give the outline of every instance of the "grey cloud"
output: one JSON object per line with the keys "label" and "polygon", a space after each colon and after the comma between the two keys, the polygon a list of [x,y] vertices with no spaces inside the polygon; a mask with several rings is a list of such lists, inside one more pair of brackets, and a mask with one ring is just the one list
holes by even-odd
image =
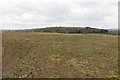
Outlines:
{"label": "grey cloud", "polygon": [[[101,26],[103,29],[105,26],[109,26],[106,28],[117,28],[117,2],[90,2],[88,1],[84,2],[80,2],[80,0],[43,0],[16,0],[2,0],[0,1],[2,5],[0,5],[0,23],[1,25],[4,24],[4,28],[30,28],[30,27],[46,25],[53,24],[58,24],[73,25],[73,24],[85,26],[87,25],[96,26]],[[25,25],[24,26],[24,27],[21,26]],[[7,27],[5,26],[8,25]],[[15,27],[10,27],[13,26]]]}

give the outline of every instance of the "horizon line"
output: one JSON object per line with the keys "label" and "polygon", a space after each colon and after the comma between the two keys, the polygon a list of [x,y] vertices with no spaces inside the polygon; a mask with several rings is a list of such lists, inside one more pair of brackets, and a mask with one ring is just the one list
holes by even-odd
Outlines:
{"label": "horizon line", "polygon": [[88,27],[92,28],[101,29],[114,30],[119,30],[119,27],[118,29],[114,28],[109,29],[111,28],[99,28],[101,27],[97,28],[99,27],[86,26],[82,27],[84,26],[47,26],[45,27],[39,27],[27,28],[3,28],[1,29],[0,27],[0,30],[20,30],[33,29],[37,29],[44,28],[57,27],[79,27],[84,28]]}

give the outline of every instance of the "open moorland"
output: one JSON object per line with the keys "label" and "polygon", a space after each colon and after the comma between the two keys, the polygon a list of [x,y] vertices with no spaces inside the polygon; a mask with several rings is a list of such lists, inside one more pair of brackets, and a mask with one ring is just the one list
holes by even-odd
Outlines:
{"label": "open moorland", "polygon": [[114,77],[118,76],[118,37],[117,35],[103,34],[74,34],[56,33],[52,33],[32,32],[3,32],[2,37],[3,45],[2,43],[3,55],[3,77],[6,78],[91,78],[89,77],[96,78],[105,78]]}

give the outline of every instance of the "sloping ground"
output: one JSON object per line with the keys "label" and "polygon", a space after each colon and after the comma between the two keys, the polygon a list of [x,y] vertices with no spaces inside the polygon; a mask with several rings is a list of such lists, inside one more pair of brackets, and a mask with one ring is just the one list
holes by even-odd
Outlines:
{"label": "sloping ground", "polygon": [[106,33],[107,35],[108,31],[109,30],[95,28],[88,27],[82,28],[84,27],[47,27],[49,28],[44,28],[30,29],[24,30],[22,31],[29,32],[51,32],[54,33],[52,32],[59,33]]}
{"label": "sloping ground", "polygon": [[118,72],[118,62],[117,64],[118,58],[118,47],[117,36],[100,34],[72,34],[48,33],[27,32],[29,33],[12,32],[14,33],[3,33],[3,77],[18,78],[31,78],[29,77],[38,78],[55,78],[53,77],[60,78],[86,78],[90,77],[95,78],[99,78],[116,77]]}

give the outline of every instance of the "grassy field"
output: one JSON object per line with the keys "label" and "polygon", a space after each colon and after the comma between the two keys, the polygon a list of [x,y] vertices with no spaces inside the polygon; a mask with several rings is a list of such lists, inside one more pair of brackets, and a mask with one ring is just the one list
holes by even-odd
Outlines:
{"label": "grassy field", "polygon": [[50,33],[29,32],[27,33],[23,32],[13,32],[9,33],[5,32],[7,33],[3,33],[2,44],[3,42],[2,48],[3,46],[3,77],[18,78],[26,78],[24,77],[31,78],[29,77],[38,78],[90,78],[88,77],[97,78],[103,78],[116,77],[118,72],[118,62],[117,64],[118,58],[118,37],[114,35],[102,34],[70,34]]}

